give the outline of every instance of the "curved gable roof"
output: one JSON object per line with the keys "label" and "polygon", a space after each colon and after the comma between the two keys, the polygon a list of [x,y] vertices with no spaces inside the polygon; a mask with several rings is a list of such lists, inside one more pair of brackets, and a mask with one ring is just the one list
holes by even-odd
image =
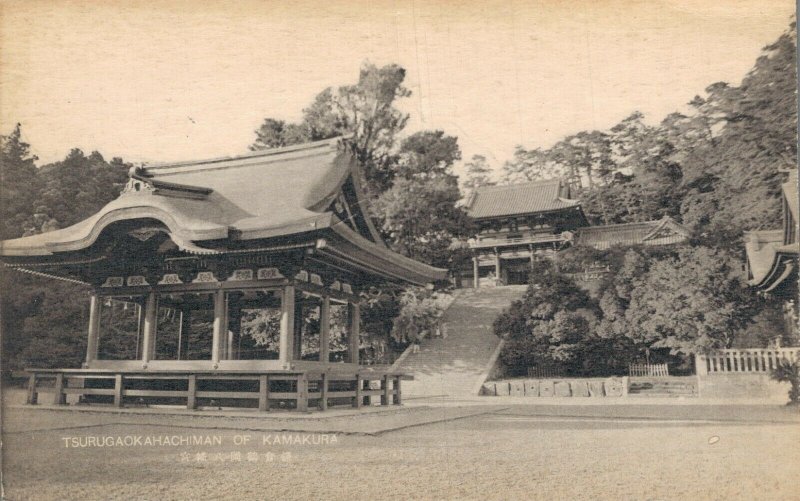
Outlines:
{"label": "curved gable roof", "polygon": [[[129,182],[122,194],[94,215],[72,226],[51,232],[0,242],[0,256],[45,256],[57,252],[80,250],[91,246],[105,227],[117,221],[146,218],[159,220],[166,226],[180,247],[189,248],[192,242],[225,239],[234,231],[241,240],[289,235],[329,227],[333,216],[327,210],[340,192],[341,186],[352,176],[357,187],[356,160],[347,143],[338,138],[295,146],[253,153],[245,156],[159,165],[133,171]],[[375,229],[369,224],[369,240],[382,244]]]}

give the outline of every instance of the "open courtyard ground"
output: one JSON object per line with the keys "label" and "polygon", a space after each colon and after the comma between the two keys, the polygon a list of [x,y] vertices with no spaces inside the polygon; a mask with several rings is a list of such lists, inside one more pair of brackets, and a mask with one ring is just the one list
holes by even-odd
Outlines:
{"label": "open courtyard ground", "polygon": [[389,411],[306,415],[302,418],[204,417],[139,413],[65,411],[9,406],[4,414],[3,457],[5,500],[139,499],[156,500],[211,499],[581,499],[799,499],[797,467],[800,462],[800,419],[796,412],[777,406],[632,405],[628,406],[541,406],[528,403],[507,404],[505,399],[494,404],[420,405]]}

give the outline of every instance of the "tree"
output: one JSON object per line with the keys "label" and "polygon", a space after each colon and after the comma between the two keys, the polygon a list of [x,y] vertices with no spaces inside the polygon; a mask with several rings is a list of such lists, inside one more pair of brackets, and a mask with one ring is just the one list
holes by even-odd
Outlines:
{"label": "tree", "polygon": [[25,232],[26,227],[30,227],[33,222],[33,216],[32,203],[35,199],[40,189],[40,181],[37,176],[36,162],[37,156],[30,154],[30,145],[24,142],[21,137],[21,127],[18,123],[10,134],[0,136],[0,186],[2,186],[2,196],[0,196],[0,239],[7,239],[22,236]]}
{"label": "tree", "polygon": [[423,339],[438,334],[439,320],[443,312],[443,304],[439,297],[433,292],[423,288],[408,288],[399,296],[400,309],[399,313],[394,319],[392,329],[392,337],[397,343],[406,345],[412,343],[418,343]]}
{"label": "tree", "polygon": [[771,378],[779,382],[790,382],[790,389],[788,393],[789,399],[789,405],[800,405],[800,361],[790,361],[785,359],[781,359],[777,367],[770,374]]}
{"label": "tree", "polygon": [[439,177],[452,176],[451,169],[454,163],[461,159],[461,153],[456,136],[446,136],[442,130],[434,131],[421,131],[413,134],[402,141],[399,149],[397,166],[393,177],[399,177],[407,179],[433,179]]}
{"label": "tree", "polygon": [[257,138],[255,142],[249,146],[250,151],[255,151],[272,148],[277,148],[302,143],[309,140],[310,134],[302,124],[288,124],[284,121],[270,118],[266,118],[258,130],[255,131]]}
{"label": "tree", "polygon": [[96,212],[103,206],[118,196],[127,178],[127,173],[131,165],[116,157],[108,163],[97,150],[86,156],[79,148],[75,148],[61,161],[43,166],[39,173],[43,187],[37,199],[37,213],[45,214],[56,222],[60,228],[68,226],[88,217]]}
{"label": "tree", "polygon": [[631,283],[629,304],[624,311],[625,320],[628,324],[628,334],[640,345],[658,348],[669,348],[671,353],[685,355],[730,347],[736,332],[744,328],[757,312],[755,299],[752,292],[742,283],[741,274],[742,263],[728,252],[704,247],[688,247],[679,251],[676,257],[662,259],[651,263],[646,274]]}
{"label": "tree", "polygon": [[458,240],[469,237],[471,225],[464,211],[454,204],[461,198],[454,176],[441,176],[430,180],[401,178],[396,180],[391,188],[382,194],[374,204],[375,212],[381,215],[383,232],[387,235],[392,249],[404,255],[431,265],[453,269],[457,268],[464,256],[453,251],[458,248]]}
{"label": "tree", "polygon": [[[99,152],[93,152],[87,157],[78,149],[73,149],[63,161],[37,168],[34,163],[36,158],[29,153],[29,146],[21,141],[19,125],[13,133],[2,138],[2,209],[14,213],[2,221],[5,238],[38,233],[73,224],[95,213],[105,204],[115,198],[126,179],[130,166],[117,157],[107,163]],[[4,270],[0,275],[0,289],[7,291],[13,290],[14,294],[4,294],[2,298],[3,324],[3,354],[5,367],[20,368],[27,366],[52,367],[78,367],[84,355],[87,306],[85,288],[73,284],[34,277]]]}
{"label": "tree", "polygon": [[466,169],[465,179],[462,183],[462,187],[465,192],[474,192],[479,186],[490,186],[495,184],[491,175],[493,170],[488,163],[486,157],[482,155],[473,155],[470,161],[465,164],[465,171]]}
{"label": "tree", "polygon": [[399,253],[432,265],[453,269],[457,268],[466,257],[459,244],[471,235],[471,224],[463,210],[455,205],[461,198],[456,178],[451,171],[453,164],[462,156],[455,137],[446,135],[441,131],[421,131],[410,136],[403,141],[398,151],[398,165],[392,186],[381,194],[372,205],[373,214],[378,221],[392,248]]}
{"label": "tree", "polygon": [[557,164],[564,165],[567,181],[578,187],[583,187],[583,180],[586,180],[588,190],[593,190],[595,183],[595,178],[606,181],[614,171],[614,164],[611,158],[612,153],[611,140],[608,134],[600,131],[585,131],[568,137],[554,145],[549,151],[549,157]]}
{"label": "tree", "polygon": [[325,89],[317,95],[311,105],[303,110],[303,117],[300,124],[289,124],[277,119],[267,118],[256,132],[257,140],[249,147],[253,151],[345,135],[352,135],[355,152],[363,167],[368,190],[374,196],[386,190],[390,185],[395,173],[393,166],[396,160],[394,151],[397,135],[404,129],[409,117],[394,107],[396,100],[410,96],[411,92],[403,86],[406,71],[401,67],[392,63],[381,68],[366,62],[361,68],[358,84]]}
{"label": "tree", "polygon": [[527,150],[521,146],[517,146],[512,160],[506,162],[503,166],[503,171],[502,182],[506,184],[513,184],[555,178],[560,177],[564,177],[565,171],[564,166],[553,162],[549,154],[549,151],[538,148]]}
{"label": "tree", "polygon": [[586,291],[578,287],[572,279],[556,270],[550,261],[536,262],[530,275],[531,282],[523,298],[513,304],[494,320],[493,327],[495,334],[507,340],[500,356],[505,367],[510,373],[523,374],[528,367],[539,365],[555,365],[568,372],[579,375],[576,363],[580,365],[577,354],[581,352],[582,343],[591,338],[598,312],[595,304]]}
{"label": "tree", "polygon": [[683,165],[686,191],[680,208],[684,222],[693,228],[700,239],[707,244],[731,249],[740,247],[742,231],[773,227],[780,216],[780,184],[784,180],[781,171],[788,168],[796,168],[796,27],[794,22],[788,31],[767,47],[738,87],[717,83],[707,88],[705,97],[696,97],[691,103],[695,111],[692,127],[697,140],[690,144]]}

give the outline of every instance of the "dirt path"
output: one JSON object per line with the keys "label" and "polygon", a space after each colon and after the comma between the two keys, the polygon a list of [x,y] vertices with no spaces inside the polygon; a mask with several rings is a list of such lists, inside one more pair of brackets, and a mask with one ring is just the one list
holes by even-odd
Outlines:
{"label": "dirt path", "polygon": [[[659,421],[626,416],[579,415],[537,415],[535,407],[518,406],[504,410],[483,406],[484,413],[458,419],[389,431],[374,436],[230,429],[238,426],[199,428],[179,426],[168,417],[149,418],[134,424],[112,424],[121,417],[79,413],[15,412],[4,416],[17,430],[4,436],[4,460],[6,500],[176,499],[389,499],[742,499],[798,499],[794,483],[800,450],[790,445],[800,441],[800,427],[795,423],[777,424]],[[101,442],[161,437],[162,444],[85,446],[90,436]],[[184,445],[168,444],[187,435],[220,443]]]}

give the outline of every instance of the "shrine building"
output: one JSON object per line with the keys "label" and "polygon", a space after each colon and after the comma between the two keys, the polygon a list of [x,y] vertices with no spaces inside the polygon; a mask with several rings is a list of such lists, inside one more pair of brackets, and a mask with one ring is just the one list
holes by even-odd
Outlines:
{"label": "shrine building", "polygon": [[364,208],[358,161],[347,139],[333,139],[228,158],[133,168],[122,194],[90,218],[61,230],[0,242],[0,261],[17,271],[84,284],[91,288],[87,351],[83,368],[29,369],[28,401],[35,404],[41,391],[52,393],[54,403],[66,403],[67,395],[78,394],[82,401],[104,402],[119,406],[144,402],[172,402],[194,408],[201,406],[243,405],[265,410],[276,407],[300,409],[340,404],[360,406],[377,396],[383,404],[400,403],[403,374],[391,373],[387,367],[365,367],[359,363],[359,321],[362,296],[372,287],[386,283],[427,285],[446,280],[447,273],[392,252],[384,244]]}
{"label": "shrine building", "polygon": [[465,209],[478,228],[478,233],[469,243],[472,254],[472,270],[462,270],[461,285],[475,287],[505,285],[527,284],[532,262],[541,259],[553,259],[558,251],[572,245],[585,245],[604,250],[614,246],[644,245],[649,246],[671,245],[686,242],[690,231],[671,218],[665,217],[659,220],[596,226],[590,226],[579,201],[573,197],[570,187],[560,179],[508,185],[478,187],[465,202]]}
{"label": "shrine building", "polygon": [[798,224],[800,220],[798,216],[798,177],[796,168],[792,167],[788,175],[788,179],[782,185],[782,227],[774,230],[762,230],[745,232],[744,238],[747,261],[747,276],[749,285],[765,295],[782,302],[786,332],[794,339],[798,339],[798,255],[800,255],[800,241],[798,237]]}

